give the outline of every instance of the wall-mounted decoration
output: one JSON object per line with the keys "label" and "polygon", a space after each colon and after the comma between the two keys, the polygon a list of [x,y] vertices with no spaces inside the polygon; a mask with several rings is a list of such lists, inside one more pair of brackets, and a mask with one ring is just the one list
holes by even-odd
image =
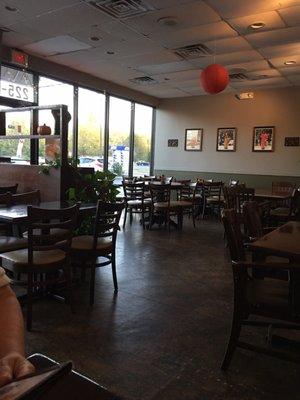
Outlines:
{"label": "wall-mounted decoration", "polygon": [[201,151],[202,149],[202,141],[203,129],[186,129],[185,134],[185,150],[188,151]]}
{"label": "wall-mounted decoration", "polygon": [[285,140],[284,145],[287,146],[296,146],[294,147],[300,146],[300,137],[285,137]]}
{"label": "wall-mounted decoration", "polygon": [[237,129],[235,128],[218,128],[217,135],[217,145],[216,150],[219,151],[236,151],[236,141]]}
{"label": "wall-mounted decoration", "polygon": [[275,131],[275,127],[273,126],[266,126],[264,127],[254,127],[253,134],[253,142],[252,151],[259,152],[270,152],[274,151]]}
{"label": "wall-mounted decoration", "polygon": [[178,147],[178,139],[168,139],[168,147]]}

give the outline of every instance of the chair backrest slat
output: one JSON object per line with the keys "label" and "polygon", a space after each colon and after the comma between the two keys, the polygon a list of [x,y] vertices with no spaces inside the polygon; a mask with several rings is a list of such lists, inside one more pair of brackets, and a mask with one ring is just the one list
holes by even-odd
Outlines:
{"label": "chair backrest slat", "polygon": [[3,194],[9,193],[14,194],[18,193],[17,192],[18,184],[16,184],[12,186],[6,186],[0,187],[0,195]]}
{"label": "chair backrest slat", "polygon": [[12,201],[13,205],[23,205],[21,204],[30,205],[38,205],[41,201],[40,192],[39,190],[36,190],[32,191],[19,194],[16,194],[12,196]]}
{"label": "chair backrest slat", "polygon": [[12,194],[8,192],[9,193],[1,194],[0,195],[0,205],[10,206],[12,203]]}
{"label": "chair backrest slat", "polygon": [[171,185],[171,183],[151,184],[150,182],[150,185],[149,185],[152,203],[165,202],[169,204],[167,205],[170,205]]}

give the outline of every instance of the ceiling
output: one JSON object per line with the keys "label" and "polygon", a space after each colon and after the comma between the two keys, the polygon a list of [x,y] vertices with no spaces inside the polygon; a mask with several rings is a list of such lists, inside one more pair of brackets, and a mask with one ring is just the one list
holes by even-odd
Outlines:
{"label": "ceiling", "polygon": [[[226,91],[232,92],[258,89],[300,85],[300,0],[148,0],[38,0],[0,0],[0,27],[10,30],[4,34],[3,43],[8,46],[20,48],[29,53],[44,57],[50,60],[159,98],[169,98],[202,95],[204,93],[199,84],[199,76],[202,69],[214,62],[220,63],[227,67],[232,77]],[[257,22],[265,24],[259,29],[250,29],[250,25]],[[293,61],[293,65],[286,65],[286,61]],[[181,49],[186,46],[192,47]]]}

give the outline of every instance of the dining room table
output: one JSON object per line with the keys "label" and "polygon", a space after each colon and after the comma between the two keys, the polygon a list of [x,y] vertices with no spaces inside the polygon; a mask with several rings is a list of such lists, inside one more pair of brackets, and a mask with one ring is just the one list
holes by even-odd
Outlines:
{"label": "dining room table", "polygon": [[[15,236],[19,236],[19,231],[18,227],[21,225],[25,225],[28,221],[27,204],[22,204],[20,205],[12,205],[8,206],[4,205],[0,205],[0,222],[3,222],[11,224],[14,237]],[[62,209],[70,206],[75,203],[63,201],[53,201],[51,202],[41,202],[37,205],[33,206],[45,209]],[[97,206],[96,204],[88,203],[79,203],[79,212],[80,216],[89,215],[95,211]]]}
{"label": "dining room table", "polygon": [[273,189],[255,189],[255,194],[254,196],[256,200],[261,200],[280,201],[287,200],[291,198],[292,197],[292,193],[288,192],[275,192],[271,190]]}

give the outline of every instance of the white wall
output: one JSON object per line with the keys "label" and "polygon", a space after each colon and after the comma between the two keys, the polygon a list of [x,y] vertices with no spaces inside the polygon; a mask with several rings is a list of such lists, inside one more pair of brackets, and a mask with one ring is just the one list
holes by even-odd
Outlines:
{"label": "white wall", "polygon": [[[224,94],[162,100],[157,112],[155,143],[155,159],[154,166],[156,170],[195,171],[288,176],[300,176],[300,147],[284,147],[284,136],[300,136],[300,87],[292,87],[260,91],[255,91],[255,100],[237,100],[233,94]],[[275,125],[275,151],[271,153],[260,153],[252,152],[253,126],[272,126]],[[216,145],[217,127],[237,127],[237,152],[216,152]],[[203,128],[203,146],[201,152],[190,152],[184,151],[185,128]],[[168,138],[179,139],[179,148],[167,148],[167,142]]]}

